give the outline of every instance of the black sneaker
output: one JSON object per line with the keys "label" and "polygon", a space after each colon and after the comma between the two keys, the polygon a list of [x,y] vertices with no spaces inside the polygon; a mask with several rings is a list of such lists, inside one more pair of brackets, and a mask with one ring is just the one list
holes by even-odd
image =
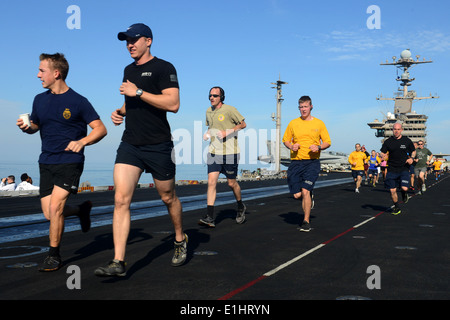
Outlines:
{"label": "black sneaker", "polygon": [[44,260],[43,264],[41,266],[38,270],[42,272],[49,272],[56,271],[61,268],[62,264],[61,258],[58,256],[47,256]]}
{"label": "black sneaker", "polygon": [[311,229],[310,223],[306,221],[303,221],[301,226],[297,229],[299,229],[299,231],[305,232],[309,232]]}
{"label": "black sneaker", "polygon": [[236,223],[241,224],[245,222],[246,218],[245,216],[246,208],[245,204],[244,203],[242,208],[238,208],[237,213],[236,219]]}
{"label": "black sneaker", "polygon": [[200,225],[209,226],[207,227],[215,228],[215,222],[213,218],[207,215],[205,217],[200,219],[198,223]]}
{"label": "black sneaker", "polygon": [[90,213],[92,206],[92,202],[90,201],[85,201],[79,206],[80,208],[78,216],[80,220],[81,229],[83,233],[87,232],[89,231],[91,226]]}
{"label": "black sneaker", "polygon": [[175,250],[174,255],[171,262],[172,266],[181,266],[186,261],[187,255],[187,250],[188,236],[184,233],[185,239],[181,242],[174,242],[174,248]]}
{"label": "black sneaker", "polygon": [[122,277],[126,275],[126,263],[123,261],[115,260],[111,260],[105,267],[101,267],[97,268],[94,272],[95,275],[100,276],[115,276]]}

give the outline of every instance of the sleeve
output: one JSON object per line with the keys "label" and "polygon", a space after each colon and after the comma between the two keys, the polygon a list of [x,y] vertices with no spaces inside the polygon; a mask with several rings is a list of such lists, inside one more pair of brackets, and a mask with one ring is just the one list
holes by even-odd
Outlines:
{"label": "sleeve", "polygon": [[386,143],[386,141],[385,141],[382,146],[380,150],[382,153],[386,154],[388,150]]}
{"label": "sleeve", "polygon": [[87,99],[83,97],[81,102],[82,106],[82,111],[83,109],[82,115],[83,119],[86,123],[87,124],[91,123],[92,121],[100,119],[100,117],[92,105]]}
{"label": "sleeve", "polygon": [[179,88],[179,86],[177,74],[175,67],[170,63],[166,61],[166,62],[161,71],[160,77],[159,78],[158,87],[161,91],[165,89],[172,88]]}
{"label": "sleeve", "polygon": [[38,125],[39,125],[40,122],[36,111],[37,99],[37,95],[33,100],[32,111],[30,115],[30,120],[34,123]]}
{"label": "sleeve", "polygon": [[287,128],[286,129],[284,134],[282,140],[283,143],[288,141],[291,142],[293,137],[292,131],[291,128],[291,123],[289,123]]}
{"label": "sleeve", "polygon": [[327,129],[324,123],[322,121],[322,126],[320,136],[320,140],[321,138],[322,142],[325,142],[331,145],[331,139]]}
{"label": "sleeve", "polygon": [[236,108],[233,107],[232,119],[235,124],[239,124],[240,123],[245,119]]}

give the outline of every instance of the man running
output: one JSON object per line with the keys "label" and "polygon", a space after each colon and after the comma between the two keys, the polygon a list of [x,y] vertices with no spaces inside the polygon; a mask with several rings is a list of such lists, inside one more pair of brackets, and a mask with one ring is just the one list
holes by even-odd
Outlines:
{"label": "man running", "polygon": [[393,135],[384,142],[380,151],[382,158],[386,158],[386,153],[389,152],[389,163],[385,182],[385,186],[390,190],[391,198],[394,204],[394,208],[392,214],[397,215],[401,213],[397,192],[397,187],[401,187],[402,199],[404,203],[408,203],[409,197],[407,193],[410,181],[409,172],[409,166],[413,163],[413,159],[415,156],[415,151],[413,143],[410,139],[402,135],[402,131],[403,131],[401,123],[395,123],[393,127]]}
{"label": "man running", "polygon": [[367,163],[367,155],[362,151],[361,146],[358,142],[356,145],[355,143],[355,151],[354,151],[350,154],[348,158],[348,162],[351,164],[352,176],[355,182],[355,187],[356,185],[355,192],[359,194],[359,190],[362,180],[362,178],[365,174],[364,168],[364,164]]}
{"label": "man running", "polygon": [[299,105],[300,117],[293,120],[289,123],[282,140],[285,146],[290,149],[291,163],[288,169],[287,177],[289,188],[295,199],[302,199],[302,207],[304,214],[304,219],[300,226],[299,230],[305,232],[311,231],[310,220],[310,216],[312,203],[311,194],[320,171],[320,153],[331,146],[331,140],[326,127],[322,121],[312,116],[311,112],[313,108],[312,102],[310,96],[302,96],[299,100]]}

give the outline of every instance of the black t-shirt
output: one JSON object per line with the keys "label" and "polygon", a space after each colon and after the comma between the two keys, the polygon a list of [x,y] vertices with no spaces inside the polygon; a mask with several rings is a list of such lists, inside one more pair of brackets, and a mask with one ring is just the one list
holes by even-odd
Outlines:
{"label": "black t-shirt", "polygon": [[[167,120],[167,112],[159,109],[144,102],[138,97],[131,97],[125,96],[126,109],[125,126],[125,130],[121,139],[133,145],[137,145],[156,144],[164,142],[171,141],[171,131],[170,126]],[[136,65],[134,62],[125,68],[123,82],[128,80],[144,91],[154,94],[160,94],[164,89],[171,88],[179,88],[176,70],[172,64],[164,60],[155,57],[151,60],[143,65]]]}
{"label": "black t-shirt", "polygon": [[400,172],[404,171],[409,170],[409,165],[405,162],[415,149],[413,142],[409,138],[402,136],[399,140],[392,136],[384,142],[380,151],[383,153],[389,152],[388,165],[387,169],[391,172]]}

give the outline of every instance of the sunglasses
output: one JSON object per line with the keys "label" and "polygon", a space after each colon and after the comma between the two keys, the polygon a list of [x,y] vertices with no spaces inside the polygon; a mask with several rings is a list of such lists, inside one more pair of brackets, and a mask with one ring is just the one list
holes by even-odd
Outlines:
{"label": "sunglasses", "polygon": [[211,94],[210,93],[209,98],[213,97],[216,98],[220,96],[220,95],[215,94]]}

